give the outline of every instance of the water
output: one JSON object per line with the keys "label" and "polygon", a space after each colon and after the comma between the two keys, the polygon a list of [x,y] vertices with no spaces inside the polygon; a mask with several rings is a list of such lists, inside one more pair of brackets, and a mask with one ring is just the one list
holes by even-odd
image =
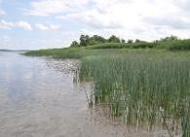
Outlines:
{"label": "water", "polygon": [[0,136],[3,137],[117,137],[122,137],[126,135],[123,129],[110,122],[105,118],[91,109],[89,108],[86,96],[85,91],[90,89],[90,85],[78,86],[72,81],[76,81],[75,73],[77,61],[69,60],[58,60],[43,58],[38,58],[26,57],[16,53],[0,52]]}
{"label": "water", "polygon": [[[46,58],[35,58],[23,56],[18,53],[0,52],[0,137],[146,137],[149,135],[144,130],[136,132],[134,128],[126,127],[120,123],[105,116],[105,113],[101,111],[101,107],[89,108],[87,96],[92,90],[92,86],[90,83],[76,84],[77,79],[76,72],[79,62],[75,60],[57,60]],[[149,137],[158,136],[161,134],[156,132]]]}

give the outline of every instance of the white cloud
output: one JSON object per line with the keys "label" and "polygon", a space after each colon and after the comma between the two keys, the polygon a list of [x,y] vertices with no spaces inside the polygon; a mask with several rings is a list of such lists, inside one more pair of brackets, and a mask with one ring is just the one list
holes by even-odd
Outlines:
{"label": "white cloud", "polygon": [[1,20],[0,25],[0,29],[11,29],[15,26],[14,25],[12,22],[7,22],[3,20]]}
{"label": "white cloud", "polygon": [[[59,16],[58,18],[76,20],[83,24],[85,24],[91,27],[99,29],[106,28],[108,29],[113,28],[113,29],[117,28],[121,28],[125,27],[126,28],[130,28],[136,26],[137,26],[143,22],[141,20],[145,14],[145,16],[149,16],[154,12],[155,7],[146,2],[147,0],[138,1],[136,0],[131,1],[127,0],[106,0],[102,1],[96,0],[88,0],[92,2],[93,2],[92,8],[88,8],[82,11],[78,12],[71,13],[63,16]],[[152,12],[149,11],[152,10]]]}
{"label": "white cloud", "polygon": [[35,27],[40,30],[43,31],[56,31],[60,30],[60,26],[56,25],[48,25],[42,24],[38,23],[40,24],[35,24]]}
{"label": "white cloud", "polygon": [[31,31],[32,31],[32,27],[29,23],[24,21],[14,22],[15,23],[11,22],[8,22],[4,20],[1,20],[0,25],[0,29],[13,29],[17,28],[26,30]]}
{"label": "white cloud", "polygon": [[[28,10],[26,10],[26,14],[30,15],[39,16],[53,16],[58,15],[57,19],[58,18],[66,19],[75,20],[80,24],[85,24],[90,27],[97,29],[118,29],[116,28],[125,29],[135,29],[147,26],[154,25],[149,22],[145,21],[146,18],[159,18],[161,17],[169,20],[170,17],[174,17],[180,20],[181,16],[186,14],[186,12],[190,12],[188,9],[190,6],[184,11],[184,7],[189,6],[189,0],[150,0],[109,0],[69,0],[71,1],[65,0],[40,0],[38,1],[31,2],[31,8]],[[187,20],[189,16],[185,16]]]}
{"label": "white cloud", "polygon": [[105,28],[108,29],[113,28],[111,29],[117,28],[121,28],[122,26],[122,24],[117,22],[118,21],[114,19],[114,18],[107,14],[108,15],[105,15],[96,10],[90,10],[88,11],[77,13],[70,14],[66,16],[58,16],[57,18],[61,19],[65,20],[63,19],[69,19],[67,18],[74,20],[78,20],[76,21],[82,24],[85,24],[94,28],[99,29]]}
{"label": "white cloud", "polygon": [[88,3],[89,0],[68,0],[70,1],[66,0],[41,0],[39,1],[31,2],[31,9],[27,10],[26,10],[25,14],[29,15],[38,16],[48,16],[57,14],[66,12],[70,12],[74,10],[76,9],[74,8],[83,8],[81,7]]}
{"label": "white cloud", "polygon": [[35,24],[35,25],[37,29],[45,31],[49,29],[48,27],[42,24]]}
{"label": "white cloud", "polygon": [[65,20],[76,20],[80,24],[85,25],[86,29],[90,29],[86,27],[89,27],[94,32],[100,33],[100,31],[117,34],[123,36],[127,38],[132,37],[136,38],[139,37],[146,39],[153,39],[153,38],[157,39],[163,36],[172,34],[184,37],[185,35],[190,37],[190,33],[185,30],[190,30],[190,17],[189,19],[190,11],[190,4],[189,0],[150,0],[107,0],[102,1],[98,0],[88,0],[94,4],[90,8],[86,8],[85,10],[69,13],[65,15],[58,16],[56,17]]}
{"label": "white cloud", "polygon": [[31,25],[27,22],[23,21],[20,21],[16,23],[15,26],[16,28],[20,28],[26,30],[32,31],[32,29]]}
{"label": "white cloud", "polygon": [[66,9],[67,7],[62,1],[58,0],[53,1],[51,0],[42,0],[44,1],[33,2],[31,3],[32,9],[28,11],[28,13],[26,14],[37,16],[48,16],[56,13],[60,13]]}

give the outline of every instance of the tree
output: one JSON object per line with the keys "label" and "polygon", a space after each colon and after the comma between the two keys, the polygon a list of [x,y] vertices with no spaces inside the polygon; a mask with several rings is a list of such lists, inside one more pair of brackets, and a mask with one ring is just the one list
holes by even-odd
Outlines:
{"label": "tree", "polygon": [[106,41],[106,39],[100,36],[96,35],[95,34],[92,38],[99,43],[105,43]]}
{"label": "tree", "polygon": [[138,39],[137,40],[136,38],[135,43],[140,43],[142,41]]}
{"label": "tree", "polygon": [[81,35],[80,38],[80,46],[87,46],[89,43],[89,36],[87,35]]}
{"label": "tree", "polygon": [[161,39],[161,41],[173,41],[178,40],[178,37],[176,36],[170,35],[172,36],[166,37]]}
{"label": "tree", "polygon": [[72,42],[70,47],[75,47],[73,48],[78,47],[80,46],[78,42],[76,41],[74,41]]}
{"label": "tree", "polygon": [[132,44],[133,42],[134,41],[130,39],[126,42],[129,44]]}
{"label": "tree", "polygon": [[127,42],[123,39],[121,39],[121,43],[125,43]]}
{"label": "tree", "polygon": [[89,38],[89,45],[92,45],[104,43],[106,42],[106,39],[100,36],[96,35],[95,35]]}
{"label": "tree", "polygon": [[112,35],[108,40],[108,42],[115,43],[120,43],[120,39],[114,35]]}
{"label": "tree", "polygon": [[178,37],[173,35],[171,35],[170,38],[170,40],[178,40]]}

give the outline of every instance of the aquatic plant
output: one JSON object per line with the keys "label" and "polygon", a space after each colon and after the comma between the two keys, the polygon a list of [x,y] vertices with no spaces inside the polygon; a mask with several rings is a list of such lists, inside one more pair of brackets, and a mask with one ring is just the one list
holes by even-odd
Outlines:
{"label": "aquatic plant", "polygon": [[[146,127],[149,131],[157,127],[161,127],[169,131],[171,137],[173,136],[173,132],[182,129],[183,133],[183,137],[189,137],[190,127],[189,99],[190,97],[190,67],[189,56],[188,58],[182,54],[175,54],[168,52],[162,53],[136,52],[132,52],[125,55],[112,55],[90,56],[82,59],[82,65],[80,75],[81,80],[90,81],[94,80],[95,86],[95,104],[107,104],[111,111],[112,116],[122,118],[128,125],[132,125],[138,128],[141,127]],[[177,127],[181,124],[181,128]]]}

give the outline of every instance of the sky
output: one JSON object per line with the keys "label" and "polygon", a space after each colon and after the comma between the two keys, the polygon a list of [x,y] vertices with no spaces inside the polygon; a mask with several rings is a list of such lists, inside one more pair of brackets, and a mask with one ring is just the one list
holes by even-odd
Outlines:
{"label": "sky", "polygon": [[113,34],[125,39],[140,39],[150,41],[171,35],[177,36],[181,38],[190,38],[190,0],[0,0],[0,49],[33,49],[56,48],[68,47],[71,41],[79,39],[81,34],[96,35],[103,36],[107,38]]}

